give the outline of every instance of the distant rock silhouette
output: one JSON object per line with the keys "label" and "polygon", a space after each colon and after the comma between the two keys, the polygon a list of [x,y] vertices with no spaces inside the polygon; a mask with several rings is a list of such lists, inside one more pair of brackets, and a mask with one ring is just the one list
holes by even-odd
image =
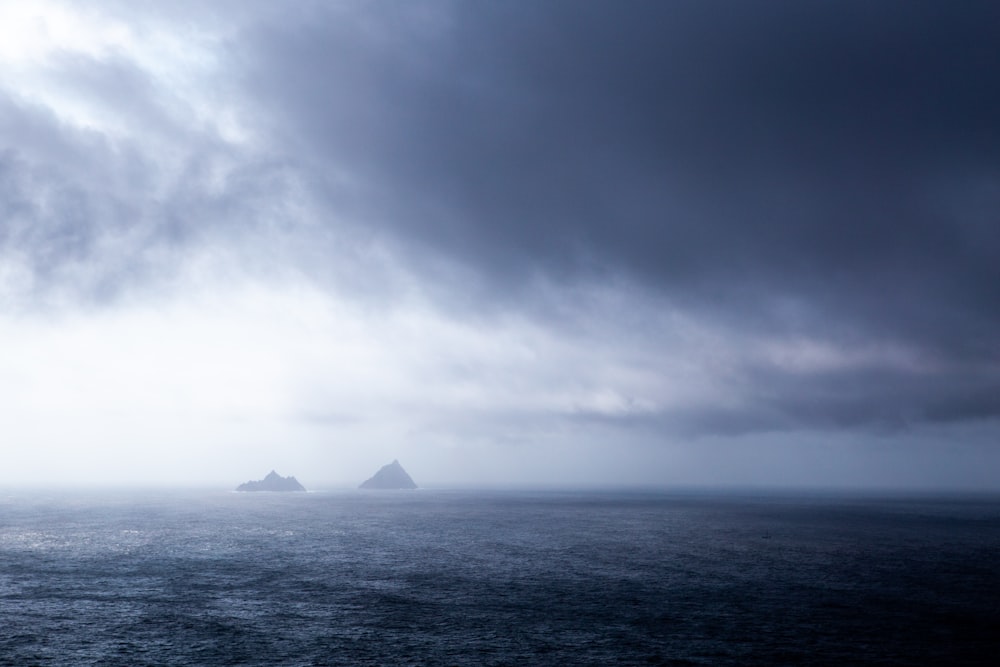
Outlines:
{"label": "distant rock silhouette", "polygon": [[392,463],[384,466],[372,477],[361,484],[359,488],[364,489],[416,489],[417,486],[412,479],[402,467],[396,459]]}
{"label": "distant rock silhouette", "polygon": [[236,491],[243,492],[271,491],[272,492],[303,492],[307,490],[292,476],[286,477],[282,477],[273,470],[262,480],[254,481],[249,481],[238,486]]}

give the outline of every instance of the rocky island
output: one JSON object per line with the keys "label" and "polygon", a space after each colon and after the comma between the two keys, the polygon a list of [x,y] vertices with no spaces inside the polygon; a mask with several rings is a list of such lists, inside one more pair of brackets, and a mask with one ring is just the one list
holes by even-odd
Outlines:
{"label": "rocky island", "polygon": [[417,486],[412,479],[399,463],[397,459],[391,463],[384,466],[379,470],[372,477],[361,484],[359,488],[364,489],[416,489]]}
{"label": "rocky island", "polygon": [[239,492],[256,492],[260,491],[283,492],[303,492],[307,490],[292,476],[286,477],[282,477],[273,470],[262,480],[250,481],[239,485],[235,490]]}

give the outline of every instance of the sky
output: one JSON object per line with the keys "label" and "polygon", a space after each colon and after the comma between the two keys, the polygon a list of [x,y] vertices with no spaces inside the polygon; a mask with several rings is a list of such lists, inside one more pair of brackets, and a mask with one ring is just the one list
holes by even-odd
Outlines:
{"label": "sky", "polygon": [[313,489],[356,485],[396,458],[422,486],[750,486],[1000,490],[1000,6],[993,2],[759,0],[456,2],[440,0],[172,2],[0,0],[0,485],[234,485],[276,469]]}

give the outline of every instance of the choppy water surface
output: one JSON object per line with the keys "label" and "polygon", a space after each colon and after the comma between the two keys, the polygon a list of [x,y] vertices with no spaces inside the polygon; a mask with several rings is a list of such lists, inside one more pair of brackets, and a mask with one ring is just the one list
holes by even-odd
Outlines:
{"label": "choppy water surface", "polygon": [[345,492],[298,494],[14,494],[0,497],[0,665],[256,665],[875,664],[994,664],[1000,652],[1000,499],[917,499],[620,493],[474,493],[421,491],[377,493]]}

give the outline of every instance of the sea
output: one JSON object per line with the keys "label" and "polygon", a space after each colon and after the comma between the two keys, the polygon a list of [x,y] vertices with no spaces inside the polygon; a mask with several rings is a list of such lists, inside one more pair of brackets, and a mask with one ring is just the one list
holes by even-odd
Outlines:
{"label": "sea", "polygon": [[373,492],[343,491],[282,494],[205,491],[0,492],[0,665],[291,665],[1000,665],[1000,497],[690,491],[431,491]]}

